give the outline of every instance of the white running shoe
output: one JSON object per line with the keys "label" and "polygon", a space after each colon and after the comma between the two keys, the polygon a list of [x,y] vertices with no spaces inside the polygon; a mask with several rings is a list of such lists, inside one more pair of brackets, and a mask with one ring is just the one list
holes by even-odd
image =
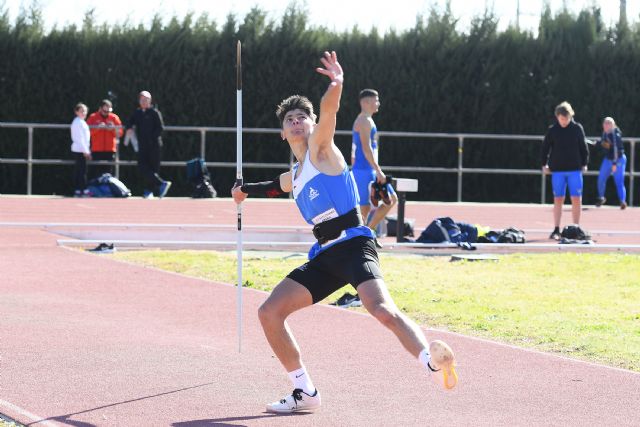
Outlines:
{"label": "white running shoe", "polygon": [[266,410],[273,413],[290,413],[302,411],[313,411],[317,409],[321,406],[321,399],[317,388],[313,395],[309,395],[300,389],[294,389],[291,395],[288,395],[279,401],[267,405]]}

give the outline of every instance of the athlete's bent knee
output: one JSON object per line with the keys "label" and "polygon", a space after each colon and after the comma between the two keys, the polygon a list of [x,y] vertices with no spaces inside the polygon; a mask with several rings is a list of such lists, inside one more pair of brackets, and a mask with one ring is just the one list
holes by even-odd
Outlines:
{"label": "athlete's bent knee", "polygon": [[284,320],[279,310],[276,309],[275,305],[267,300],[259,307],[258,312],[258,316],[262,324],[264,325],[274,321],[279,321]]}

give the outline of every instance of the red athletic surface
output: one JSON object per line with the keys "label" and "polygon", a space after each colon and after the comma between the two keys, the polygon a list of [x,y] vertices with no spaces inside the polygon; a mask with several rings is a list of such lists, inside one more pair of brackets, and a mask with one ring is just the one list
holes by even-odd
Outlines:
{"label": "red athletic surface", "polygon": [[[0,411],[25,423],[33,422],[25,412],[46,418],[53,424],[79,426],[228,426],[232,425],[369,426],[513,426],[569,425],[637,426],[640,419],[640,374],[633,373],[442,332],[427,331],[429,339],[442,338],[455,348],[459,361],[460,387],[446,393],[429,380],[420,365],[403,350],[392,335],[370,317],[321,305],[295,313],[290,322],[303,351],[304,359],[323,398],[324,407],[316,414],[279,417],[264,413],[264,404],[281,397],[292,387],[263,337],[255,312],[266,294],[250,290],[244,292],[244,346],[242,354],[237,353],[236,322],[236,290],[232,287],[114,261],[108,257],[59,247],[54,243],[58,236],[37,229],[0,227],[0,340]],[[0,198],[0,222],[81,222],[234,223],[235,207],[227,200],[214,201],[166,200],[158,201]],[[244,205],[246,223],[289,225],[301,224],[290,202],[253,202]],[[522,227],[537,228],[551,212],[541,207]],[[608,220],[608,228],[630,229],[629,222]],[[515,207],[512,219],[524,219],[528,215]],[[429,214],[439,215],[441,205],[429,206]],[[637,210],[628,210],[626,218],[638,218]],[[486,225],[507,225],[488,221],[490,215],[483,213]],[[455,205],[443,206],[456,218]],[[469,207],[479,218],[482,208]],[[610,209],[612,218],[620,212]]]}
{"label": "red athletic surface", "polygon": [[[90,222],[109,223],[236,224],[236,205],[229,199],[196,200],[177,198],[167,198],[162,200],[124,199],[84,199],[33,197],[0,197],[0,222]],[[500,229],[511,226],[527,230],[545,230],[541,233],[528,233],[529,242],[550,243],[547,238],[553,227],[552,210],[551,205],[447,203],[408,202],[406,207],[406,217],[415,219],[415,229],[417,234],[435,217],[450,216],[456,220]],[[640,244],[640,208],[628,208],[624,211],[610,206],[599,208],[584,206],[580,225],[588,231],[629,231],[633,233],[609,235],[593,234],[597,243]],[[250,225],[272,225],[276,226],[305,225],[292,200],[262,200],[248,199],[243,205],[243,223]],[[565,205],[562,225],[571,224],[570,205]],[[387,242],[395,240],[388,237]]]}

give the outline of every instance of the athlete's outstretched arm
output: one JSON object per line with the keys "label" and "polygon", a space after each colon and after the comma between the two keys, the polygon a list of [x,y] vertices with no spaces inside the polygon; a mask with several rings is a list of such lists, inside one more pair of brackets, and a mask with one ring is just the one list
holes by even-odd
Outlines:
{"label": "athlete's outstretched arm", "polygon": [[267,181],[256,183],[247,183],[241,186],[235,185],[234,186],[231,191],[233,199],[236,203],[240,203],[246,199],[248,195],[257,195],[269,197],[276,197],[291,191],[292,186],[291,171],[288,171],[278,176],[272,181]]}
{"label": "athlete's outstretched arm", "polygon": [[315,71],[326,76],[331,80],[327,90],[322,98],[320,105],[319,120],[310,138],[310,142],[319,146],[327,146],[331,144],[335,133],[336,123],[336,115],[338,111],[342,92],[344,77],[343,71],[338,61],[335,51],[330,52],[324,52],[324,56],[320,60],[325,68],[319,67]]}

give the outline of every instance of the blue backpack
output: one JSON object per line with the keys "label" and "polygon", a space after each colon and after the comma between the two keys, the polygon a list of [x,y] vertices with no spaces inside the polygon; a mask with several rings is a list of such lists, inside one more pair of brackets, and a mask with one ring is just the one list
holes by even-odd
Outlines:
{"label": "blue backpack", "polygon": [[131,196],[131,192],[123,182],[108,173],[106,173],[101,176],[93,179],[89,181],[87,189],[93,194],[93,197],[114,197],[123,198]]}
{"label": "blue backpack", "polygon": [[444,242],[459,243],[475,243],[477,240],[477,227],[466,223],[456,223],[451,217],[442,217],[434,220],[429,224],[421,234],[416,241],[422,243],[440,243]]}

